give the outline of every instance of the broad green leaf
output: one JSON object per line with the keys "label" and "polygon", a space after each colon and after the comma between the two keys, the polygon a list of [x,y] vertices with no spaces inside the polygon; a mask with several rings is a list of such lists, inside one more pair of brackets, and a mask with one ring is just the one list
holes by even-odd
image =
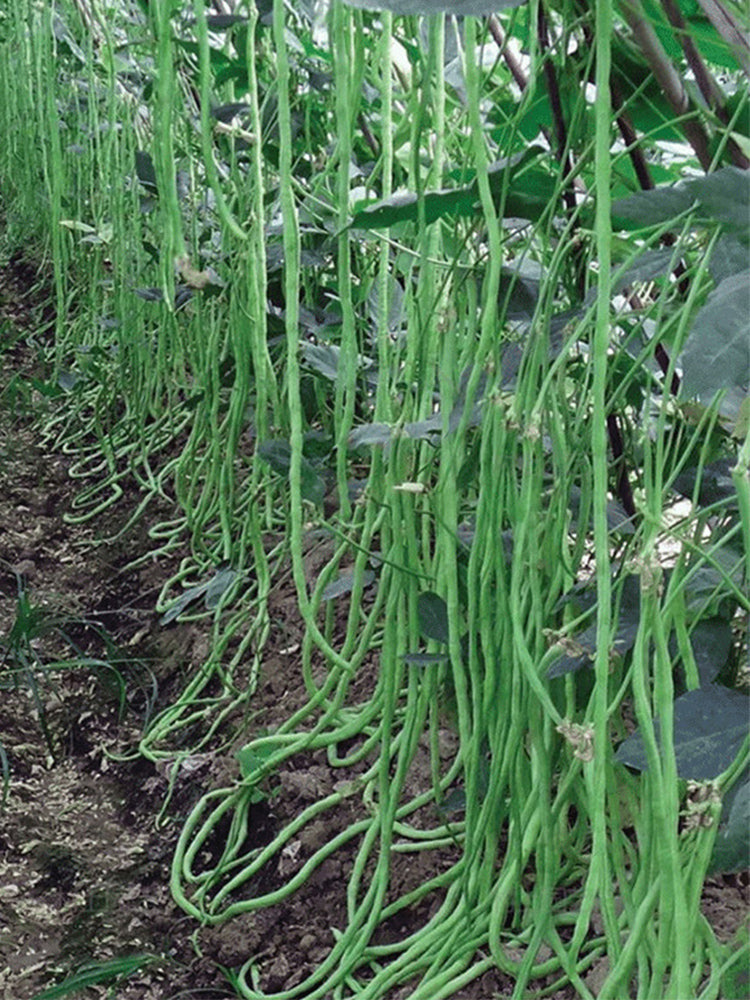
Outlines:
{"label": "broad green leaf", "polygon": [[399,435],[415,439],[429,440],[441,430],[441,417],[439,412],[426,420],[400,425],[396,424],[392,425],[378,422],[364,425],[353,429],[350,433],[348,440],[350,447],[354,448],[367,445],[382,445],[390,443],[394,437]]}
{"label": "broad green leaf", "polygon": [[291,463],[291,447],[286,440],[278,439],[273,439],[260,444],[258,448],[258,456],[269,465],[274,472],[284,477],[288,477]]}
{"label": "broad green leaf", "polygon": [[648,62],[632,40],[618,33],[613,37],[612,54],[612,81],[627,104],[627,113],[636,131],[648,136],[650,142],[661,141],[684,141],[684,136],[674,121],[674,113],[662,89],[654,77]]}
{"label": "broad green leaf", "polygon": [[208,589],[210,581],[205,583],[197,585],[185,591],[175,603],[161,618],[161,624],[166,625],[177,618],[189,605],[203,596]]}
{"label": "broad green leaf", "polygon": [[[731,474],[735,461],[723,458],[703,466],[697,499],[700,506],[704,507],[723,502],[736,506],[737,500],[736,485]],[[672,488],[688,499],[692,499],[698,474],[698,468],[694,466],[680,473],[672,482]]]}
{"label": "broad green leaf", "polygon": [[748,213],[748,204],[750,204],[750,171],[730,166],[685,182],[685,187],[700,204],[702,217],[714,220],[742,234],[746,242],[750,234],[750,217]]}
{"label": "broad green leaf", "polygon": [[[681,0],[680,6],[684,13],[689,36],[705,61],[716,66],[735,71],[741,67],[740,63],[733,53],[731,46],[725,41],[694,0]],[[738,88],[738,93],[742,93],[742,88]],[[745,17],[747,11],[745,6]]]}
{"label": "broad green leaf", "polygon": [[73,371],[61,371],[58,377],[58,384],[63,391],[68,392],[72,391],[81,379],[81,376],[77,373]]}
{"label": "broad green leaf", "polygon": [[466,808],[466,796],[464,788],[455,788],[450,791],[437,807],[439,812],[447,815],[453,813],[457,813],[464,812]]}
{"label": "broad green leaf", "polygon": [[425,439],[430,440],[435,434],[440,435],[442,424],[442,415],[438,412],[423,421],[410,422],[402,426],[405,436],[415,439]]}
{"label": "broad green leaf", "polygon": [[[377,445],[388,444],[396,435],[418,440],[425,440],[435,443],[442,433],[443,425],[443,415],[440,409],[424,420],[392,425],[379,422],[363,425],[352,430],[349,436],[349,446],[353,448],[365,445]],[[462,373],[457,399],[449,415],[447,429],[448,433],[454,433],[460,425],[466,406],[466,386],[469,371]],[[468,426],[478,426],[481,422],[481,408],[488,377],[483,373],[480,377],[476,392],[476,400],[468,419]]]}
{"label": "broad green leaf", "polygon": [[[323,600],[330,600],[351,592],[355,585],[355,573],[347,573],[341,575],[325,587],[321,596]],[[371,570],[366,570],[361,575],[362,584],[365,588],[375,581],[375,575]]]}
{"label": "broad green leaf", "polygon": [[393,435],[393,431],[391,425],[384,423],[372,423],[362,425],[352,430],[349,435],[348,440],[349,447],[354,448],[370,445],[384,445],[389,443]]}
{"label": "broad green leaf", "polygon": [[229,588],[239,575],[236,570],[229,567],[224,567],[218,570],[207,586],[204,602],[207,609],[213,609],[218,605],[222,596]]}
{"label": "broad green leaf", "polygon": [[736,946],[731,964],[724,966],[725,970],[721,978],[719,997],[723,1000],[746,1000],[750,995],[750,950],[747,946],[747,931],[739,930],[738,935],[739,942]]}
{"label": "broad green leaf", "polygon": [[138,288],[134,289],[136,295],[147,301],[162,301],[164,296],[161,288],[155,287],[145,287],[143,288]]}
{"label": "broad green leaf", "polygon": [[[68,379],[63,382],[63,376],[65,373],[61,373],[56,384],[36,378],[30,380],[31,384],[39,393],[49,398],[55,398],[70,390],[76,383],[75,373],[67,373]],[[69,382],[71,374],[74,376],[72,383],[66,386],[65,381]]]}
{"label": "broad green leaf", "polygon": [[614,202],[612,206],[612,219],[614,228],[630,228],[630,224],[641,227],[654,226],[677,217],[690,209],[694,202],[694,198],[684,186],[657,187],[651,190],[638,192],[628,197]]}
{"label": "broad green leaf", "polygon": [[411,653],[403,655],[403,661],[407,664],[424,667],[441,664],[447,662],[448,658],[448,654],[430,653]]}
{"label": "broad green leaf", "polygon": [[[300,349],[301,357],[307,365],[332,382],[336,382],[338,378],[341,351],[339,346],[334,344],[314,344],[306,341],[301,344]],[[372,359],[360,354],[357,359],[357,367],[371,373],[368,377],[373,377],[375,373],[370,370],[376,367]]]}
{"label": "broad green leaf", "polygon": [[726,167],[705,176],[692,179],[671,187],[660,187],[634,194],[627,198],[615,201],[612,206],[613,226],[627,229],[629,223],[645,227],[655,226],[675,218],[696,205],[696,222],[716,222],[729,229],[737,231],[746,242],[749,238],[747,205],[750,200],[750,172],[734,167]]}
{"label": "broad green leaf", "polygon": [[[527,219],[537,221],[557,195],[556,179],[541,168],[525,166],[543,154],[539,146],[533,146],[524,152],[497,163],[489,169],[491,191],[499,208],[504,194],[503,216]],[[354,228],[385,228],[404,222],[416,222],[420,214],[417,194],[402,192],[356,212],[350,225]],[[475,177],[471,183],[462,187],[429,192],[423,196],[426,223],[431,223],[440,218],[452,216],[468,217],[479,211],[480,199],[477,181]]]}
{"label": "broad green leaf", "polygon": [[719,286],[723,280],[737,274],[747,271],[749,264],[749,253],[748,246],[734,236],[724,233],[719,237],[714,246],[709,262],[709,269],[715,285]]}
{"label": "broad green leaf", "polygon": [[[671,247],[648,250],[639,255],[631,265],[612,282],[612,293],[617,294],[635,283],[650,282],[660,277],[663,278],[668,275],[675,262],[675,253]],[[596,287],[587,294],[585,301],[587,305],[596,300]],[[613,267],[612,272],[614,277],[617,269]]]}
{"label": "broad green leaf", "polygon": [[376,11],[388,10],[397,15],[429,15],[443,13],[448,13],[459,16],[467,16],[484,17],[502,10],[519,6],[526,0],[343,0],[347,5],[361,9]]}
{"label": "broad green leaf", "polygon": [[[547,675],[550,679],[574,672],[586,666],[591,667],[596,656],[597,638],[597,626],[595,622],[583,632],[572,638],[573,647],[549,668]],[[616,633],[612,641],[612,651],[623,657],[634,645],[638,630],[638,622],[625,620],[620,622]]]}
{"label": "broad green leaf", "polygon": [[278,747],[271,741],[262,743],[258,747],[254,742],[239,749],[236,753],[242,777],[247,778],[257,777],[259,772],[263,769],[268,759],[275,753]]}
{"label": "broad green leaf", "polygon": [[211,111],[211,116],[217,120],[224,123],[229,122],[238,115],[249,113],[252,109],[251,105],[245,102],[233,102],[215,107]]}
{"label": "broad green leaf", "polygon": [[154,164],[151,156],[147,151],[137,150],[135,154],[136,175],[140,183],[152,193],[157,193],[157,179]]}
{"label": "broad green leaf", "polygon": [[423,592],[418,595],[417,604],[417,611],[420,631],[425,638],[432,639],[447,645],[449,641],[449,627],[447,606],[443,598],[432,592]]}
{"label": "broad green leaf", "polygon": [[491,135],[494,141],[502,146],[507,141],[508,123],[513,122],[513,133],[532,143],[544,129],[552,129],[554,125],[554,118],[545,77],[541,73],[536,80],[533,96],[524,95],[520,108],[518,97],[506,91],[507,96],[500,97],[494,104],[491,112],[493,121],[501,121],[501,126],[492,130]]}
{"label": "broad green leaf", "polygon": [[[353,218],[352,227],[373,229],[386,228],[404,222],[415,222],[418,218],[418,200],[415,194],[402,192],[356,212]],[[474,213],[477,202],[477,195],[473,190],[464,188],[433,192],[424,195],[425,211],[425,220],[428,225],[442,217],[453,215],[464,217]]]}
{"label": "broad green leaf", "polygon": [[[632,520],[619,502],[615,500],[607,500],[606,509],[606,515],[607,525],[610,532],[618,532],[622,534],[632,535],[635,530]],[[573,517],[573,526],[578,534],[589,531],[591,516],[590,511],[586,524],[580,524],[581,490],[574,484],[570,490],[569,506]]]}
{"label": "broad green leaf", "polygon": [[59,225],[72,231],[79,232],[90,235],[95,234],[97,232],[96,228],[86,223],[76,220],[60,220]]}
{"label": "broad green leaf", "polygon": [[325,483],[322,477],[317,474],[312,466],[307,460],[303,458],[301,469],[301,478],[300,487],[302,498],[317,507],[323,506],[326,490]]}
{"label": "broad green leaf", "polygon": [[524,320],[529,321],[533,318],[539,297],[541,283],[539,279],[523,276],[517,271],[503,266],[501,270],[498,297],[498,301],[501,307],[505,306],[504,313],[507,318],[515,321]]}
{"label": "broad green leaf", "polygon": [[689,573],[683,585],[687,615],[691,622],[697,618],[715,617],[731,618],[736,608],[736,602],[733,592],[735,587],[742,588],[744,580],[745,562],[744,554],[730,545],[726,544],[712,548],[710,553],[712,562],[706,561],[696,554],[690,564]]}
{"label": "broad green leaf", "polygon": [[715,679],[727,663],[732,643],[732,630],[731,623],[721,618],[712,618],[699,621],[692,630],[690,634],[690,641],[701,685],[706,686]]}
{"label": "broad green leaf", "polygon": [[[282,439],[274,439],[260,444],[258,448],[258,456],[280,475],[288,480],[291,464],[291,448],[290,443]],[[312,464],[306,457],[302,455],[300,473],[300,486],[302,497],[317,506],[322,505],[325,494],[325,483]]]}
{"label": "broad green leaf", "polygon": [[672,62],[679,65],[683,58],[683,54],[678,33],[670,22],[658,0],[640,0],[651,30],[653,30],[665,51],[667,56]]}
{"label": "broad green leaf", "polygon": [[248,19],[245,15],[225,14],[220,15],[208,15],[205,20],[210,31],[222,31],[230,28],[237,24],[243,24],[247,23]]}
{"label": "broad green leaf", "polygon": [[[214,81],[217,88],[229,80],[235,80],[241,90],[246,90],[248,81],[247,66],[243,59],[233,58],[216,48],[212,47],[209,50],[209,59],[212,72],[214,76]],[[196,42],[177,38],[176,43],[184,50],[197,58],[200,54],[200,47]]]}
{"label": "broad green leaf", "polygon": [[[627,575],[622,582],[617,613],[617,628],[612,640],[612,652],[623,657],[632,648],[637,636],[640,620],[640,579],[634,575]],[[583,667],[592,665],[595,658],[597,645],[597,625],[595,621],[584,630],[571,637],[566,644],[567,648],[562,656],[548,669],[547,676],[551,679],[579,670]],[[571,489],[571,508],[576,502],[577,486]]]}
{"label": "broad green leaf", "polygon": [[717,393],[726,390],[721,406],[721,414],[736,419],[743,401],[750,391],[750,269],[724,279],[708,297],[705,305],[696,316],[684,347],[681,358],[683,373],[683,392],[708,405]]}
{"label": "broad green leaf", "polygon": [[207,581],[187,589],[169,610],[162,616],[161,624],[165,625],[176,619],[191,604],[204,596],[204,606],[210,610],[217,606],[222,596],[239,575],[236,570],[229,567],[222,567]]}
{"label": "broad green leaf", "polygon": [[321,345],[305,342],[300,346],[301,354],[303,361],[333,383],[338,379],[340,350],[336,345]]}
{"label": "broad green leaf", "polygon": [[[750,776],[745,771],[744,780],[739,781],[730,791],[725,801],[709,868],[709,872],[731,872],[750,868]],[[736,996],[748,996],[746,982],[746,992]],[[722,996],[730,996],[724,992]]]}
{"label": "broad green leaf", "polygon": [[[674,702],[674,731],[673,738],[678,774],[681,778],[698,781],[717,778],[734,762],[748,734],[748,716],[750,701],[747,696],[714,684],[681,694]],[[648,769],[646,753],[640,732],[636,731],[621,744],[615,755],[616,761],[640,771]],[[660,723],[658,718],[654,724],[657,743],[660,739]]]}

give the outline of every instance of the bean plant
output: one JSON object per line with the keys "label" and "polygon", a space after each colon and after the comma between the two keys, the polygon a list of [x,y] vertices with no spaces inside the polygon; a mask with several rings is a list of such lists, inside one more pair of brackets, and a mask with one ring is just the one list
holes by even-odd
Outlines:
{"label": "bean plant", "polygon": [[[492,969],[509,976],[513,999],[571,987],[580,998],[737,997],[748,943],[721,944],[699,908],[706,875],[747,864],[747,625],[750,566],[750,445],[748,397],[748,55],[740,6],[677,0],[466,0],[333,0],[332,4],[137,0],[18,1],[1,20],[0,115],[8,141],[0,155],[8,240],[29,233],[54,270],[56,323],[47,345],[55,392],[39,433],[73,458],[70,473],[79,484],[68,520],[97,524],[102,546],[144,520],[152,543],[132,564],[180,555],[155,607],[163,621],[208,619],[212,645],[203,665],[144,728],[139,753],[173,762],[220,745],[239,707],[252,709],[262,664],[279,650],[273,588],[293,580],[301,638],[293,669],[306,701],[272,731],[242,737],[236,781],[203,794],[183,826],[170,874],[174,898],[199,926],[220,925],[290,899],[330,857],[346,859],[345,917],[313,971],[293,986],[269,993],[258,955],[229,973],[238,997],[298,998],[450,998]],[[253,846],[253,811],[279,773],[324,751],[335,780],[267,843]],[[393,871],[431,854],[434,874],[398,895]],[[289,867],[306,827],[323,821],[332,835]],[[312,538],[325,539],[326,564],[311,574],[309,552]],[[400,939],[383,933],[398,918],[408,929]],[[266,892],[264,874],[292,871]]]}

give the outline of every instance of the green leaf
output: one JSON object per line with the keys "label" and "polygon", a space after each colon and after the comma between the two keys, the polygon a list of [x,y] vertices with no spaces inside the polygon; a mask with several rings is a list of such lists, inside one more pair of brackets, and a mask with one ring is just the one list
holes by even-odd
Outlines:
{"label": "green leaf", "polygon": [[[564,655],[548,669],[547,675],[550,679],[574,672],[584,667],[592,667],[596,654],[597,632],[597,626],[595,622],[583,632],[571,638],[574,646],[572,651]],[[623,657],[634,645],[639,626],[637,621],[621,621],[612,642],[612,651]]]}
{"label": "green leaf", "polygon": [[[212,46],[209,50],[209,58],[211,69],[214,75],[214,81],[217,88],[230,79],[235,80],[239,86],[239,89],[246,90],[248,80],[247,67],[243,59],[231,58],[224,52]],[[200,54],[200,47],[196,42],[177,38],[176,43],[184,50],[197,58]]]}
{"label": "green leaf", "polygon": [[300,487],[302,498],[317,507],[321,507],[325,497],[326,489],[324,480],[316,472],[308,460],[303,457],[301,469],[301,478]]}
{"label": "green leaf", "polygon": [[720,618],[711,618],[699,621],[692,630],[690,634],[690,641],[701,685],[705,686],[714,680],[719,674],[727,662],[732,644],[732,628],[730,622]]}
{"label": "green leaf", "polygon": [[733,955],[733,960],[722,976],[719,995],[723,1000],[746,1000],[750,995],[750,949],[747,944],[747,929],[744,933],[740,930],[740,934],[744,939],[743,943],[736,950],[736,955]]}
{"label": "green leaf", "polygon": [[73,371],[61,371],[58,377],[58,384],[61,389],[66,392],[71,392],[82,378],[79,374]]}
{"label": "green leaf", "polygon": [[[703,466],[697,499],[699,505],[705,507],[720,503],[731,504],[736,507],[737,499],[736,486],[731,474],[734,461],[723,458]],[[692,499],[699,468],[692,466],[681,472],[672,482],[672,488],[688,499]]]}
{"label": "green leaf", "polygon": [[617,32],[612,39],[612,82],[626,104],[627,112],[637,133],[647,136],[649,143],[668,140],[685,142],[679,128],[679,123],[675,124],[675,115],[661,87],[654,77],[648,61],[632,38]]}
{"label": "green leaf", "polygon": [[[689,36],[706,62],[734,71],[741,68],[741,64],[734,55],[731,47],[727,42],[717,31],[704,12],[694,0],[681,0],[681,8],[684,12]],[[738,12],[742,10],[741,5],[736,5],[734,9]],[[747,11],[745,6],[745,17]],[[739,88],[738,93],[743,89]]]}
{"label": "green leaf", "polygon": [[[622,534],[632,535],[635,529],[632,520],[618,501],[607,499],[606,514],[607,525],[610,532],[618,532]],[[591,511],[589,511],[587,524],[580,523],[581,489],[574,484],[570,489],[570,497],[569,504],[573,518],[572,526],[578,535],[584,533],[590,529]]]}
{"label": "green leaf", "polygon": [[231,585],[239,576],[238,572],[230,567],[224,567],[218,570],[207,586],[204,601],[206,609],[214,609],[219,603],[221,598]]}
{"label": "green leaf", "polygon": [[258,772],[262,771],[267,761],[279,748],[271,742],[265,742],[258,747],[251,743],[239,749],[236,753],[242,777],[247,778],[259,777]]}
{"label": "green leaf", "polygon": [[746,270],[724,279],[708,297],[705,305],[696,316],[682,352],[683,392],[708,405],[717,393],[726,390],[720,409],[722,414],[736,420],[742,403],[750,390],[750,271]]}
{"label": "green leaf", "polygon": [[442,654],[436,653],[411,653],[403,655],[403,661],[408,664],[412,665],[425,667],[429,666],[438,665],[447,662],[449,658],[447,653]]}
{"label": "green leaf", "polygon": [[747,205],[750,200],[750,172],[733,167],[726,167],[705,176],[693,179],[671,187],[660,187],[640,192],[614,202],[612,206],[613,226],[620,228],[629,228],[629,224],[644,227],[650,227],[667,222],[696,206],[696,222],[713,222],[740,233],[744,241],[748,240],[749,234]]}
{"label": "green leaf", "polygon": [[155,169],[152,158],[148,152],[137,150],[135,153],[135,161],[137,178],[142,185],[152,193],[157,193],[157,181]]}
{"label": "green leaf", "polygon": [[303,342],[300,349],[302,358],[306,364],[331,381],[336,382],[338,378],[339,370],[340,349],[336,345],[318,344]]}
{"label": "green leaf", "polygon": [[[556,197],[557,187],[555,178],[540,168],[527,166],[544,153],[539,146],[530,146],[527,150],[494,164],[489,170],[490,187],[498,209],[502,205],[503,217],[515,217],[537,221]],[[351,227],[375,229],[388,227],[405,222],[416,222],[419,217],[419,203],[416,193],[403,192],[355,212]],[[452,216],[466,217],[478,213],[480,204],[478,183],[475,177],[471,183],[462,187],[429,192],[423,196],[426,223],[430,224],[440,218]]]}
{"label": "green leaf", "polygon": [[725,233],[721,235],[714,245],[709,262],[709,269],[715,285],[719,286],[724,279],[746,271],[748,267],[748,247],[736,237]]}
{"label": "green leaf", "polygon": [[360,9],[375,11],[387,10],[397,15],[431,15],[445,12],[460,16],[484,17],[502,10],[520,6],[526,0],[343,0],[347,5]]}
{"label": "green leaf", "polygon": [[211,116],[218,121],[225,123],[229,122],[238,115],[248,113],[252,110],[252,106],[245,102],[233,102],[215,107],[211,110]]}
{"label": "green leaf", "polygon": [[[747,736],[750,701],[747,696],[714,684],[681,694],[674,702],[674,731],[673,738],[678,774],[681,778],[698,781],[717,778],[734,762]],[[636,731],[621,744],[615,755],[616,761],[640,771],[648,769],[646,753],[640,732]],[[653,725],[658,743],[660,737],[660,723],[658,718]]]}
{"label": "green leaf", "polygon": [[518,321],[523,320],[529,321],[533,318],[539,297],[541,285],[541,280],[521,275],[519,271],[504,266],[501,270],[498,294],[498,301],[501,306],[505,306],[505,314],[507,318]]}
{"label": "green leaf", "polygon": [[629,197],[615,201],[611,210],[613,226],[617,228],[631,228],[631,223],[638,227],[651,227],[673,219],[690,209],[695,200],[684,186],[656,187],[652,190],[637,192]]}
{"label": "green leaf", "polygon": [[[341,575],[334,581],[329,584],[325,587],[321,596],[323,600],[330,600],[349,593],[353,590],[355,583],[355,573],[348,573]],[[363,588],[373,583],[375,579],[375,574],[369,570],[365,570],[361,576]]]}
{"label": "green leaf", "polygon": [[440,813],[448,815],[452,813],[457,813],[464,812],[466,808],[466,796],[464,788],[453,788],[437,807]]}
{"label": "green leaf", "polygon": [[[300,351],[302,359],[306,364],[327,379],[333,382],[338,380],[341,349],[338,345],[324,344],[314,344],[306,341],[301,344]],[[375,367],[373,360],[367,356],[359,355],[357,359],[357,367],[366,371]]]}
{"label": "green leaf", "polygon": [[[404,222],[416,222],[418,218],[418,200],[416,194],[403,192],[356,212],[352,221],[352,227],[374,229],[385,228]],[[444,216],[454,215],[464,217],[473,214],[477,201],[476,193],[470,189],[463,188],[432,192],[424,195],[425,211],[425,222],[429,224]]]}
{"label": "green leaf", "polygon": [[243,24],[247,23],[248,19],[245,15],[222,14],[224,15],[208,15],[206,18],[207,27],[212,31],[222,31],[230,28],[237,24]]}
{"label": "green leaf", "polygon": [[161,625],[167,625],[185,611],[188,606],[204,596],[205,608],[212,610],[218,605],[222,596],[239,575],[235,570],[229,567],[221,567],[209,580],[186,590],[176,602],[163,616],[161,620]]}
{"label": "green leaf", "polygon": [[[640,620],[640,582],[638,576],[630,575],[623,579],[617,614],[617,628],[612,640],[612,651],[620,656],[627,654],[633,646],[637,636]],[[571,638],[563,647],[567,646],[567,651],[548,670],[547,675],[550,679],[574,672],[584,667],[592,667],[596,654],[598,629],[595,621],[585,629]],[[571,508],[580,500],[580,491],[574,486],[571,490]]]}
{"label": "green leaf", "polygon": [[[278,474],[288,479],[291,466],[291,445],[284,439],[273,439],[260,444],[258,448],[258,457],[269,465]],[[300,474],[300,486],[302,497],[317,506],[322,505],[325,494],[325,484],[309,460],[302,455]]]}
{"label": "green leaf", "polygon": [[426,639],[432,639],[447,645],[449,641],[449,626],[447,606],[443,598],[432,592],[421,592],[417,600],[417,612],[420,631]]}
{"label": "green leaf", "polygon": [[258,454],[259,458],[268,464],[273,471],[283,477],[288,477],[291,464],[291,446],[287,441],[280,439],[273,439],[261,443],[258,448]]}
{"label": "green leaf", "polygon": [[349,434],[348,441],[349,447],[356,448],[361,446],[378,445],[384,445],[389,443],[393,435],[393,430],[391,425],[379,422],[375,423],[365,424],[353,429]]}
{"label": "green leaf", "polygon": [[99,963],[92,963],[83,967],[62,982],[39,993],[35,994],[32,1000],[55,1000],[83,990],[95,985],[107,983],[128,977],[145,966],[160,960],[159,956],[151,954],[143,954],[119,958]]}
{"label": "green leaf", "polygon": [[188,589],[183,594],[167,612],[161,617],[161,624],[166,625],[177,618],[189,605],[200,598],[207,590],[209,586],[209,582],[207,582]]}
{"label": "green leaf", "polygon": [[441,434],[442,426],[442,414],[438,411],[425,420],[393,425],[377,422],[360,426],[351,431],[348,440],[349,446],[354,448],[366,445],[380,445],[387,444],[395,437],[399,435],[417,440],[432,440]]}
{"label": "green leaf", "polygon": [[742,233],[747,241],[750,228],[750,220],[748,216],[748,205],[750,201],[750,171],[730,166],[685,182],[685,186],[691,194],[700,204],[702,217],[716,221],[729,228]]}
{"label": "green leaf", "polygon": [[[663,278],[668,275],[675,262],[675,255],[672,247],[643,251],[612,284],[612,294],[617,294],[633,284],[643,282],[650,282],[658,278]],[[585,301],[588,305],[596,299],[596,287],[587,294]],[[612,269],[613,278],[617,269],[617,267]]]}
{"label": "green leaf", "polygon": [[745,562],[744,553],[727,544],[712,548],[711,555],[714,565],[704,561],[697,555],[688,567],[689,573],[683,585],[686,608],[689,620],[716,616],[728,619],[733,616],[736,605],[733,590],[735,586],[739,588],[743,587]]}
{"label": "green leaf", "polygon": [[[750,867],[750,776],[745,772],[744,779],[732,788],[725,801],[709,868],[709,873],[738,871]],[[724,992],[723,996],[730,995]]]}
{"label": "green leaf", "polygon": [[[427,440],[435,445],[442,434],[443,426],[443,414],[439,408],[429,417],[423,420],[392,425],[380,422],[375,422],[357,427],[350,432],[348,440],[349,446],[353,448],[365,445],[379,445],[388,444],[395,436],[401,436],[416,440]],[[466,406],[466,386],[468,381],[469,369],[462,374],[456,402],[448,418],[447,433],[454,433],[460,425]],[[482,397],[487,383],[487,376],[483,373],[478,384],[476,394],[477,398],[467,422],[467,426],[478,426],[481,422]]]}

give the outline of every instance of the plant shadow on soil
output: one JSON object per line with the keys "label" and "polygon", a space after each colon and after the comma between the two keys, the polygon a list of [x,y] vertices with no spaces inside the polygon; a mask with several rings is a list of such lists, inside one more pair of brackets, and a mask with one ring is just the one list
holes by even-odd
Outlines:
{"label": "plant shadow on soil", "polygon": [[[124,980],[115,992],[119,1000],[168,1000],[179,996],[215,1000],[235,996],[219,967],[236,967],[257,953],[264,990],[288,990],[314,970],[332,946],[331,928],[345,926],[347,880],[354,856],[354,844],[330,857],[285,902],[201,931],[192,945],[197,924],[174,904],[169,889],[170,866],[181,824],[198,798],[210,789],[229,785],[240,775],[233,752],[255,732],[271,729],[307,700],[303,683],[287,641],[301,630],[292,581],[274,594],[273,611],[283,641],[268,650],[249,718],[230,719],[225,736],[235,727],[237,740],[195,762],[195,770],[176,781],[164,824],[155,825],[168,790],[169,770],[134,755],[153,672],[158,686],[158,709],[168,706],[188,675],[202,664],[210,639],[210,623],[177,623],[163,629],[152,607],[162,581],[175,569],[180,555],[123,574],[135,550],[148,551],[147,524],[139,523],[121,543],[91,546],[96,537],[114,535],[129,512],[127,495],[94,525],[68,525],[63,519],[77,488],[67,475],[68,458],[44,450],[35,440],[33,392],[26,418],[9,405],[8,387],[27,384],[39,371],[37,355],[27,336],[35,308],[25,292],[36,279],[36,271],[18,259],[0,270],[0,336],[9,338],[0,348],[0,654],[0,742],[7,756],[10,786],[0,823],[0,998],[26,1000],[83,964],[125,954],[154,953],[164,958]],[[82,668],[51,674],[35,671],[35,689],[9,666],[8,637],[17,615],[19,585],[35,607],[66,619],[71,639],[92,659],[105,657],[101,636],[104,629],[132,665],[123,713],[111,678]],[[291,761],[277,776],[273,796],[254,807],[250,847],[263,845],[308,803],[331,790],[337,777],[321,752]],[[300,855],[279,857],[262,872],[255,891],[271,891],[338,830],[361,818],[361,805],[355,803],[310,825],[300,834]],[[722,939],[729,940],[746,917],[749,897],[747,873],[711,880],[704,890],[704,912]],[[453,863],[457,856],[449,850],[439,855],[398,855],[391,872],[394,898]],[[379,943],[402,938],[422,927],[441,900],[433,895],[379,928]],[[488,1000],[510,994],[512,982],[498,973],[488,973],[456,994],[457,1000]],[[37,644],[39,655],[65,656],[58,633]],[[222,832],[220,828],[205,850],[219,856]],[[407,999],[411,987],[394,989],[391,1000]],[[107,996],[105,986],[90,988],[88,996]],[[51,746],[40,725],[40,709],[51,738]],[[565,990],[554,994],[560,1000],[577,995]]]}

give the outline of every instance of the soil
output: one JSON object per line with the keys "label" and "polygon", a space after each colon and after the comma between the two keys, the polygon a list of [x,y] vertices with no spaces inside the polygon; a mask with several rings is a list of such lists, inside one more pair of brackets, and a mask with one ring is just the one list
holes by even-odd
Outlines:
{"label": "soil", "polygon": [[[0,616],[0,744],[6,796],[0,819],[0,998],[27,1000],[89,961],[103,962],[126,954],[160,956],[117,986],[117,1000],[166,1000],[189,997],[211,1000],[236,996],[223,973],[259,953],[263,989],[288,990],[311,972],[332,946],[331,928],[344,926],[350,853],[338,851],[282,904],[203,930],[173,902],[169,887],[170,866],[183,821],[200,795],[233,782],[239,775],[235,751],[254,733],[271,728],[307,699],[295,653],[301,632],[291,580],[275,589],[272,610],[278,639],[270,641],[248,719],[238,713],[227,720],[218,745],[183,762],[169,797],[170,763],[152,763],[136,753],[141,725],[156,683],[156,710],[166,706],[202,661],[210,639],[210,621],[161,625],[153,605],[161,583],[177,567],[182,552],[126,570],[137,552],[148,552],[147,520],[110,545],[98,540],[116,534],[131,511],[129,494],[94,522],[68,524],[64,519],[78,488],[68,474],[71,459],[40,441],[35,417],[46,401],[38,388],[45,376],[36,347],[50,318],[32,291],[40,282],[35,269],[16,258],[0,269]],[[323,753],[310,753],[279,773],[273,797],[254,808],[252,836],[257,847],[340,779]],[[333,829],[326,821],[311,822],[263,874],[263,892],[271,891],[301,867],[306,857],[359,816],[355,805],[339,812]],[[708,882],[702,908],[722,940],[730,940],[748,913],[748,879],[745,873]],[[452,848],[439,855],[396,855],[392,889],[399,894],[456,860]],[[383,943],[420,928],[440,901],[436,895],[380,930]],[[488,1000],[509,995],[512,983],[500,974],[489,973],[456,994],[457,1000]],[[129,673],[125,700],[110,671],[97,666],[111,657],[114,642]],[[32,622],[32,641],[25,644],[19,618]],[[87,997],[111,996],[102,985],[89,987]],[[49,669],[49,664],[75,661],[75,669]],[[147,519],[166,515],[169,511],[149,508]],[[408,988],[393,992],[393,1000],[409,997]],[[559,1000],[576,994],[558,991]]]}

